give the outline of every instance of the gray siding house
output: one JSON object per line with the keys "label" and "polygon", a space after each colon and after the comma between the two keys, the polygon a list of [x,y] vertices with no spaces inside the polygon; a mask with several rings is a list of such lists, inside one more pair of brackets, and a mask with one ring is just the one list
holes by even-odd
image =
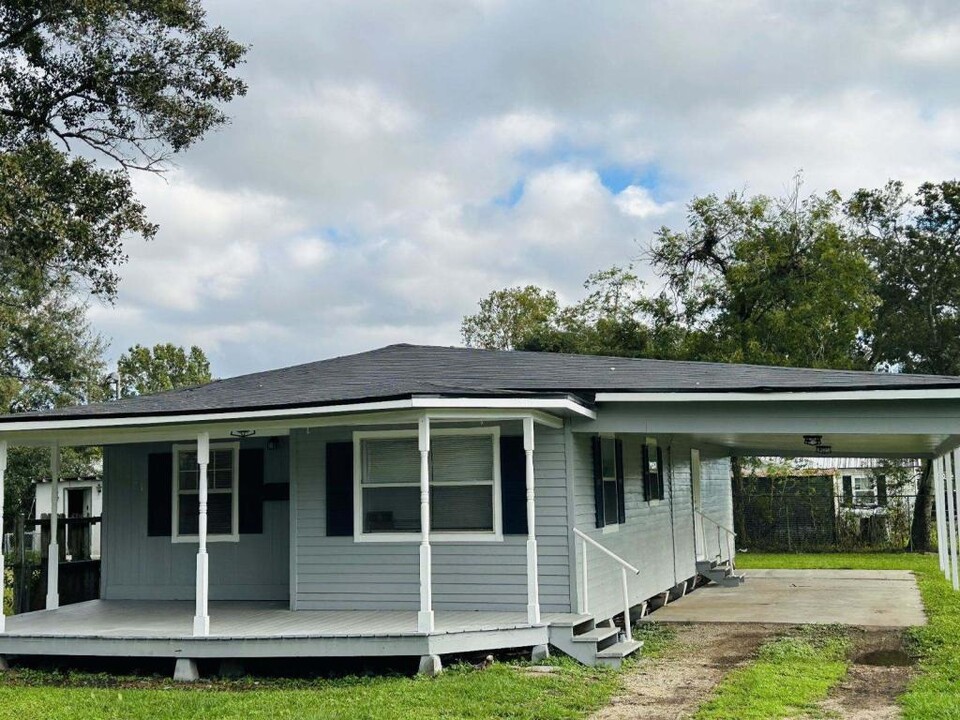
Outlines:
{"label": "gray siding house", "polygon": [[51,446],[54,502],[62,447],[104,447],[101,600],[60,607],[55,547],[49,554],[46,611],[0,619],[0,654],[149,656],[175,658],[180,678],[195,677],[197,659],[258,657],[419,656],[423,672],[436,672],[441,655],[526,646],[539,656],[553,646],[586,663],[615,664],[639,648],[630,626],[652,606],[692,591],[698,576],[736,585],[729,457],[750,454],[807,455],[830,444],[839,455],[943,457],[960,444],[960,378],[811,370],[397,345],[364,353],[218,381],[209,385],[107,403],[0,417],[0,484],[9,446]]}

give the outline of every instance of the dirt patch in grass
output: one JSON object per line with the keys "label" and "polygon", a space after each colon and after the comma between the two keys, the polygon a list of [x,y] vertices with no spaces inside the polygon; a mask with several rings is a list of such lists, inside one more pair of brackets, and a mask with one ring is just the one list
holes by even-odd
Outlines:
{"label": "dirt patch in grass", "polygon": [[690,624],[673,626],[677,635],[662,655],[655,658],[643,658],[623,677],[623,691],[608,705],[592,716],[592,720],[624,720],[636,718],[647,720],[674,720],[692,715],[729,671],[752,661],[761,645],[785,630],[784,626],[748,624]]}
{"label": "dirt patch in grass", "polygon": [[896,698],[903,694],[916,673],[914,669],[915,658],[904,644],[904,636],[900,631],[851,629],[852,649],[850,654],[851,663],[844,679],[832,689],[827,699],[819,705],[823,714],[807,716],[811,720],[816,717],[838,717],[847,720],[897,720],[903,716]]}

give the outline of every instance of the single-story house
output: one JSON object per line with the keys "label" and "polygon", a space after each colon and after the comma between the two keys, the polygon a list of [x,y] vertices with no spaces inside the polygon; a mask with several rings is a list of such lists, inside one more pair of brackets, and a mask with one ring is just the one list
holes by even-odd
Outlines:
{"label": "single-story house", "polygon": [[53,499],[57,497],[59,447],[103,446],[102,599],[59,608],[57,552],[50,551],[46,611],[9,617],[0,627],[0,655],[176,657],[180,676],[191,676],[198,658],[420,656],[423,671],[436,671],[441,655],[508,648],[561,649],[583,662],[615,664],[638,647],[629,629],[649,598],[685,592],[699,573],[734,583],[730,456],[815,454],[803,437],[815,433],[839,455],[945,457],[960,444],[960,378],[799,369],[403,345],[217,381],[208,385],[99,404],[0,417],[0,479],[9,445],[51,446]]}

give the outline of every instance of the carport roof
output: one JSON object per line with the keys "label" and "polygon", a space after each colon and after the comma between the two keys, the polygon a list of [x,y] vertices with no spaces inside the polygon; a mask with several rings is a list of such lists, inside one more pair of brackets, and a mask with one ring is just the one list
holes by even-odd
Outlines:
{"label": "carport roof", "polygon": [[764,393],[960,388],[960,377],[792,368],[780,367],[476,349],[398,344],[362,353],[220,380],[205,385],[109,402],[3,416],[0,423],[39,420],[150,416],[307,407],[420,397],[494,397],[507,398],[572,397],[588,405],[597,393]]}

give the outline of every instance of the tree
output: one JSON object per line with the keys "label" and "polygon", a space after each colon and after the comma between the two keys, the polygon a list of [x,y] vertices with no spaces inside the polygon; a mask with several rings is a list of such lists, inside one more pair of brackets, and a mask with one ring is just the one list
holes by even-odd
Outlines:
{"label": "tree", "polygon": [[554,321],[559,307],[555,292],[530,285],[493,291],[479,302],[479,310],[476,314],[464,317],[461,326],[461,334],[466,345],[491,349],[515,349],[527,336]]}
{"label": "tree", "polygon": [[799,182],[786,198],[773,199],[765,196],[746,197],[736,192],[722,199],[713,195],[694,199],[689,206],[689,224],[685,230],[660,229],[649,257],[666,282],[661,308],[675,302],[675,317],[689,332],[687,351],[690,359],[745,363],[832,368],[865,368],[867,360],[859,343],[863,332],[870,325],[876,303],[873,271],[854,237],[845,228],[841,201],[837,193],[801,198]]}
{"label": "tree", "polygon": [[[876,271],[879,302],[869,341],[872,362],[902,371],[950,375],[960,375],[960,181],[952,180],[936,184],[924,183],[913,195],[906,193],[901,182],[890,182],[883,188],[872,190],[861,189],[852,196],[846,206],[850,221]],[[931,471],[928,463],[921,475],[911,534],[913,549],[926,552],[931,546],[930,518],[933,496]]]}
{"label": "tree", "polygon": [[[168,159],[228,120],[219,105],[245,93],[245,84],[231,74],[246,53],[221,27],[209,28],[199,0],[135,1],[20,0],[0,5],[0,278],[8,296],[0,300],[22,308],[54,286],[81,284],[97,295],[111,299],[116,290],[118,265],[124,260],[121,239],[127,235],[151,238],[156,230],[135,198],[129,180],[130,170],[162,171]],[[100,168],[92,157],[113,163],[115,170]]]}
{"label": "tree", "polygon": [[120,394],[124,397],[154,393],[185,387],[205,384],[212,381],[209,361],[201,348],[193,345],[188,352],[182,347],[169,343],[155,345],[152,349],[136,344],[120,357],[118,364],[118,370],[120,377]]}

